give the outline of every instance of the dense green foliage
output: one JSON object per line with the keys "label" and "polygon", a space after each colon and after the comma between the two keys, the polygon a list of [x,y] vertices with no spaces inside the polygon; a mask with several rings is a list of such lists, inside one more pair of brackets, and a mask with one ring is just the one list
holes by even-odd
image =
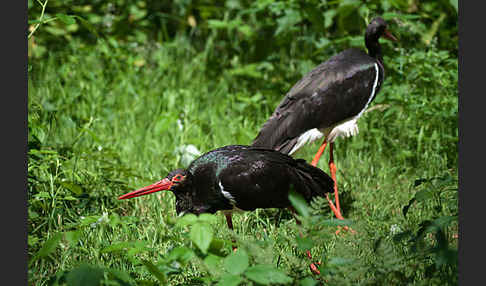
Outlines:
{"label": "dense green foliage", "polygon": [[[163,284],[174,285],[315,285],[322,283],[333,285],[457,285],[457,243],[458,239],[457,126],[457,1],[426,1],[406,0],[372,1],[253,1],[55,1],[29,0],[28,155],[28,205],[29,285],[151,285]],[[181,147],[191,144],[203,152],[228,144],[249,144],[285,93],[303,75],[323,60],[348,47],[364,48],[363,34],[367,21],[380,14],[389,22],[391,31],[400,39],[399,43],[382,41],[386,73],[383,89],[359,123],[360,135],[337,142],[335,153],[345,222],[334,220],[325,199],[306,206],[296,196],[291,199],[300,214],[301,225],[297,225],[288,210],[258,210],[234,215],[235,232],[227,231],[223,215],[209,215],[176,217],[173,196],[168,193],[120,202],[116,197],[162,178],[171,170],[187,164]],[[321,276],[311,275],[305,251],[308,247],[320,265]],[[320,142],[302,149],[296,156],[310,161]],[[334,233],[341,224],[349,224],[357,233]],[[231,252],[231,239],[236,239],[239,251]],[[318,165],[327,172],[327,154]]]}

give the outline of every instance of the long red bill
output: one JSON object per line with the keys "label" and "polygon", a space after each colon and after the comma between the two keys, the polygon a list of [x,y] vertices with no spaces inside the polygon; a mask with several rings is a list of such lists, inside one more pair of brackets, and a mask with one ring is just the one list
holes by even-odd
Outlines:
{"label": "long red bill", "polygon": [[128,199],[136,197],[150,194],[156,192],[170,189],[172,185],[172,181],[166,178],[164,178],[164,179],[151,185],[145,187],[126,194],[119,197],[118,199],[120,200],[124,199]]}
{"label": "long red bill", "polygon": [[394,36],[392,35],[390,31],[386,30],[384,32],[384,37],[393,41],[397,42],[399,40]]}

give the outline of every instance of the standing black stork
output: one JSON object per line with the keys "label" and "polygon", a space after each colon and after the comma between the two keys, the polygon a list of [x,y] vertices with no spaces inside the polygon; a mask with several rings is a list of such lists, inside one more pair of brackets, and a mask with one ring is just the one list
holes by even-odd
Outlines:
{"label": "standing black stork", "polygon": [[[316,196],[323,196],[333,190],[333,179],[323,171],[309,164],[304,159],[294,159],[290,156],[271,149],[239,145],[230,145],[207,152],[192,162],[187,169],[177,169],[169,173],[164,179],[148,186],[119,197],[119,199],[127,199],[145,195],[160,191],[168,190],[173,192],[176,198],[175,208],[178,215],[189,213],[199,214],[204,213],[214,213],[220,210],[224,211],[229,229],[233,229],[231,210],[253,211],[257,208],[290,208],[291,204],[288,198],[289,192],[293,190],[303,196],[308,203]],[[316,266],[312,263],[309,268],[315,273],[319,273]],[[311,258],[309,251],[306,255]]]}
{"label": "standing black stork", "polygon": [[365,44],[369,53],[353,48],[348,49],[330,58],[316,67],[295,84],[283,99],[269,119],[265,123],[251,145],[269,148],[291,155],[304,145],[324,136],[324,141],[315,156],[311,164],[316,166],[328,142],[330,151],[329,166],[331,176],[335,182],[334,186],[335,204],[326,196],[330,206],[337,218],[343,219],[339,202],[336,178],[336,168],[333,158],[333,141],[340,136],[352,136],[358,133],[357,121],[364,112],[379,91],[384,79],[384,69],[381,48],[378,40],[381,36],[396,41],[395,37],[387,30],[387,24],[381,17],[376,17],[368,24],[365,35]]}

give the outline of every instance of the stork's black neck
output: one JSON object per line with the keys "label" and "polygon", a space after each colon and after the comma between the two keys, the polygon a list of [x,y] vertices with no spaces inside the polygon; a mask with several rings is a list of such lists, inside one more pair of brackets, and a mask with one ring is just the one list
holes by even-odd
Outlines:
{"label": "stork's black neck", "polygon": [[376,59],[381,63],[379,64],[383,64],[383,59],[381,51],[381,46],[378,41],[379,37],[375,34],[366,34],[365,37],[365,44],[368,50],[368,54],[372,57]]}

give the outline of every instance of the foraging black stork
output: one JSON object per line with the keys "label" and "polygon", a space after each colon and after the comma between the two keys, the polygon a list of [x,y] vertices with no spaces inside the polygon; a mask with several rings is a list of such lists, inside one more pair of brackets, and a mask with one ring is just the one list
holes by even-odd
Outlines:
{"label": "foraging black stork", "polygon": [[396,41],[395,37],[387,30],[387,24],[381,17],[376,17],[368,24],[365,35],[365,43],[368,53],[356,48],[348,49],[330,58],[316,67],[295,84],[283,99],[269,119],[265,122],[251,146],[267,147],[291,155],[304,145],[324,136],[324,141],[315,156],[311,164],[316,166],[328,142],[330,152],[329,167],[334,183],[335,204],[326,196],[330,206],[337,218],[343,219],[339,202],[336,178],[336,168],[333,158],[333,141],[340,136],[352,136],[358,133],[357,121],[376,96],[380,89],[384,79],[384,69],[380,43],[378,41],[381,36]]}
{"label": "foraging black stork", "polygon": [[[145,195],[160,191],[168,190],[173,192],[176,198],[175,206],[177,214],[192,213],[196,214],[207,213],[214,213],[220,210],[225,212],[228,228],[233,229],[231,211],[236,209],[251,211],[257,208],[284,208],[292,207],[287,195],[291,189],[302,195],[308,203],[316,196],[324,196],[333,190],[333,179],[323,171],[309,164],[305,160],[297,159],[271,149],[239,145],[230,145],[207,152],[192,162],[187,169],[179,169],[172,171],[161,181],[119,197],[119,199],[127,199]],[[314,273],[320,273],[313,263],[309,266]],[[311,258],[309,251],[306,255]]]}

